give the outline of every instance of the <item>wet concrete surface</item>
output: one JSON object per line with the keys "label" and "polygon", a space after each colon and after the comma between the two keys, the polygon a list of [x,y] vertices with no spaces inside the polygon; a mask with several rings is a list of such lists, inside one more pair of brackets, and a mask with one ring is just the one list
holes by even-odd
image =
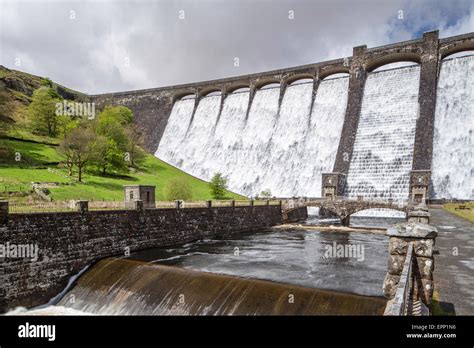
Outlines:
{"label": "wet concrete surface", "polygon": [[431,219],[430,223],[438,228],[438,235],[436,242],[435,250],[439,251],[439,254],[435,254],[435,270],[434,274],[435,290],[439,295],[439,299],[442,303],[442,308],[447,311],[457,315],[474,315],[474,224],[442,209],[430,207]]}

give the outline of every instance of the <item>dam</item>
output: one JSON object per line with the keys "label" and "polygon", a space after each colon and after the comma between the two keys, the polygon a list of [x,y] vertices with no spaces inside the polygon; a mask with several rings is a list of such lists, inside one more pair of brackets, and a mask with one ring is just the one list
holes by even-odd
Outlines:
{"label": "dam", "polygon": [[[147,150],[163,160],[197,177],[208,180],[218,171],[227,176],[230,190],[249,196],[256,196],[265,190],[278,197],[321,197],[322,173],[341,173],[345,182],[339,194],[343,196],[391,199],[398,202],[406,202],[416,194],[413,189],[417,180],[425,180],[429,186],[426,199],[473,199],[472,175],[473,159],[469,151],[473,144],[474,66],[472,54],[474,50],[474,33],[439,39],[437,31],[425,33],[422,38],[374,48],[363,46],[354,47],[353,56],[304,66],[230,78],[140,91],[123,92],[91,96],[98,105],[121,104],[130,107],[147,134]],[[413,65],[379,72],[384,65],[398,62],[409,62]],[[461,52],[466,55],[454,58],[449,57]]]}

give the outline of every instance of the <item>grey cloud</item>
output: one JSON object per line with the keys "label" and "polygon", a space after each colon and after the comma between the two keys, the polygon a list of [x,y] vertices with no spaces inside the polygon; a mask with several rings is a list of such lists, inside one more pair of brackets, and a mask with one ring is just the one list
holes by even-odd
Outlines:
{"label": "grey cloud", "polygon": [[[69,87],[89,93],[97,93],[162,86],[243,74],[309,63],[351,55],[353,46],[366,44],[370,47],[413,38],[414,34],[423,29],[439,27],[450,35],[473,30],[473,9],[470,1],[425,1],[410,2],[406,0],[384,1],[377,0],[355,1],[330,0],[318,1],[253,1],[247,0],[215,1],[159,1],[57,2],[15,2],[2,0],[0,18],[2,23],[0,37],[1,50],[0,63],[13,69],[16,56],[22,58],[22,66],[17,69],[49,77]],[[240,58],[240,67],[233,67],[234,57]],[[399,9],[404,11],[404,21],[397,18]],[[180,9],[184,11],[185,19],[178,19]],[[287,18],[289,10],[294,11],[294,19]],[[75,20],[69,19],[71,10],[75,11]]]}

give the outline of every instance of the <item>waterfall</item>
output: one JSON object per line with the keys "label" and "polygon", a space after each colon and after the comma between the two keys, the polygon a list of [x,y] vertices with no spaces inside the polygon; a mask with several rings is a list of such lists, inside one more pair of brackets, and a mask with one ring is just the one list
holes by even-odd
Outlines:
{"label": "waterfall", "polygon": [[322,173],[332,172],[336,156],[345,115],[347,103],[349,78],[344,77],[320,81],[314,103],[305,146],[304,157],[305,169],[301,174],[304,187],[308,187],[308,194],[305,196],[316,197],[321,197],[321,189]]}
{"label": "waterfall", "polygon": [[287,87],[280,107],[279,102],[280,88],[260,89],[256,91],[246,120],[249,97],[249,92],[229,93],[219,116],[220,97],[206,97],[201,99],[192,122],[191,118],[194,100],[178,100],[173,107],[167,126],[155,155],[161,159],[195,176],[208,180],[217,172],[223,173],[228,179],[229,188],[233,191],[252,196],[268,189],[275,196],[308,196],[319,197],[321,190],[321,173],[332,171],[339,141],[347,102],[348,77],[321,81],[310,113],[313,88],[313,83],[294,84]]}
{"label": "waterfall", "polygon": [[180,168],[186,163],[183,148],[187,144],[183,144],[183,141],[192,116],[195,101],[192,99],[183,99],[175,102],[172,109],[165,131],[161,139],[159,147],[155,155],[160,158]]}
{"label": "waterfall", "polygon": [[363,96],[361,112],[351,161],[348,173],[346,189],[349,196],[354,196],[391,198],[396,202],[402,203],[408,201],[409,191],[409,178],[412,167],[413,149],[417,116],[419,112],[418,97],[420,69],[418,65],[409,67],[370,73],[367,77]]}
{"label": "waterfall", "polygon": [[438,83],[436,109],[435,115],[432,169],[432,189],[431,196],[435,198],[447,198],[470,199],[474,198],[473,178],[474,174],[474,158],[472,154],[474,143],[474,55],[447,60],[442,62]]}

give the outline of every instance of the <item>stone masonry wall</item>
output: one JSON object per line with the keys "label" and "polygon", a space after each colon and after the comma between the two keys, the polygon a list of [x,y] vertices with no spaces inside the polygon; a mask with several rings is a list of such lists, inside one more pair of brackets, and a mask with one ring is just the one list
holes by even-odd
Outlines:
{"label": "stone masonry wall", "polygon": [[276,205],[262,206],[174,209],[149,209],[142,211],[137,210],[46,213],[10,214],[0,224],[0,244],[38,244],[39,256],[36,262],[24,258],[20,259],[0,258],[2,272],[0,276],[0,313],[18,306],[30,307],[45,303],[64,288],[70,276],[76,274],[86,266],[102,258],[117,255],[125,255],[127,249],[131,252],[142,249],[184,243],[206,237],[221,236],[265,228],[281,223],[282,219],[280,206]]}
{"label": "stone masonry wall", "polygon": [[299,207],[288,210],[283,212],[283,221],[286,223],[297,222],[306,220],[308,217],[308,213],[306,205],[305,206]]}

